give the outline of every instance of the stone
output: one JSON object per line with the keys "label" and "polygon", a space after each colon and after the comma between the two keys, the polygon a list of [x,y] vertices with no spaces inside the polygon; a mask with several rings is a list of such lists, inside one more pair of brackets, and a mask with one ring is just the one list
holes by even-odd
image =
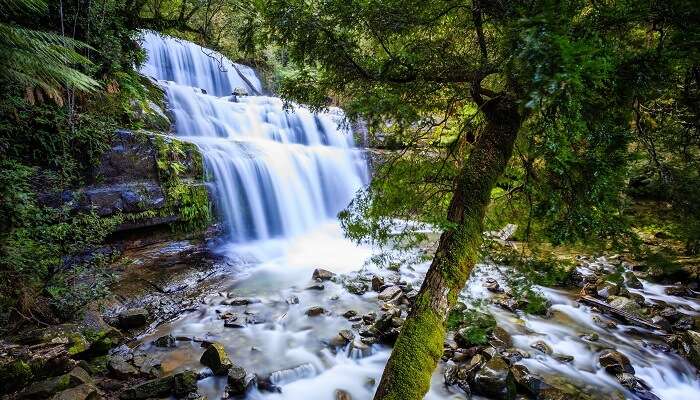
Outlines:
{"label": "stone", "polygon": [[503,347],[511,347],[513,344],[511,336],[506,330],[499,326],[496,326],[493,330],[491,334],[492,337],[500,342],[505,346]]}
{"label": "stone", "polygon": [[157,397],[166,397],[172,392],[172,377],[166,377],[147,381],[137,385],[128,388],[120,394],[120,399],[125,400],[139,400]]}
{"label": "stone", "polygon": [[676,286],[672,286],[665,288],[665,292],[667,295],[674,296],[692,296],[692,291],[690,290],[686,287],[682,285],[678,284],[674,285]]}
{"label": "stone", "polygon": [[308,316],[313,317],[321,315],[325,313],[325,309],[323,307],[319,306],[313,306],[306,310],[305,314]]}
{"label": "stone", "polygon": [[204,365],[210,368],[215,375],[226,375],[228,370],[232,367],[232,363],[222,344],[215,342],[210,344],[200,358],[200,362]]}
{"label": "stone", "polygon": [[89,384],[82,384],[73,388],[67,389],[56,394],[50,400],[96,400],[101,399],[101,397],[94,386]]}
{"label": "stone", "polygon": [[618,295],[620,288],[616,283],[606,281],[596,286],[596,292],[598,296],[606,299],[610,297],[610,296],[614,296]]}
{"label": "stone", "polygon": [[552,350],[549,345],[547,345],[544,341],[538,340],[530,345],[530,347],[548,355],[552,354]]}
{"label": "stone", "polygon": [[641,289],[643,288],[643,284],[641,282],[637,277],[632,271],[627,271],[623,274],[625,283],[628,287],[636,289]]}
{"label": "stone", "polygon": [[321,291],[325,289],[325,288],[324,284],[317,283],[309,286],[304,289],[307,290],[312,290]]}
{"label": "stone", "polygon": [[300,301],[298,297],[299,296],[293,295],[286,299],[286,303],[290,305],[297,304],[299,304]]}
{"label": "stone", "polygon": [[681,316],[681,314],[673,307],[666,307],[659,311],[658,315],[666,319],[670,322],[673,323],[677,321]]}
{"label": "stone", "polygon": [[248,373],[245,369],[239,366],[232,366],[228,372],[227,380],[228,384],[227,388],[227,392],[231,395],[237,396],[244,395],[256,385],[256,376]]}
{"label": "stone", "polygon": [[197,385],[197,381],[199,377],[197,372],[190,370],[186,370],[172,376],[172,386],[171,391],[173,395],[178,398],[182,397],[188,394],[196,393],[198,389]]}
{"label": "stone", "polygon": [[130,363],[123,357],[120,356],[110,357],[110,358],[107,364],[107,367],[111,375],[120,379],[127,379],[131,377],[139,375],[139,371]]}
{"label": "stone", "polygon": [[344,318],[349,319],[357,316],[358,315],[357,311],[353,310],[349,310],[342,314],[342,315]]}
{"label": "stone", "polygon": [[335,392],[335,400],[352,400],[352,398],[350,394],[346,391],[341,389],[336,389]]}
{"label": "stone", "polygon": [[500,286],[498,282],[493,278],[488,277],[485,281],[483,285],[488,291],[495,293],[501,293],[505,291],[500,287]]}
{"label": "stone", "polygon": [[688,316],[680,318],[676,323],[673,324],[673,329],[677,331],[686,331],[692,329],[694,325],[694,321],[692,317]]}
{"label": "stone", "polygon": [[93,380],[89,373],[84,369],[78,366],[71,370],[68,374],[71,386],[75,386],[83,384],[94,384]]}
{"label": "stone", "polygon": [[330,280],[336,275],[332,272],[324,269],[318,268],[314,270],[312,275],[312,279],[318,281],[323,281]]}
{"label": "stone", "polygon": [[377,275],[373,275],[371,282],[371,286],[372,290],[376,292],[380,292],[382,287],[384,286],[385,282],[384,278]]}
{"label": "stone", "polygon": [[496,399],[510,400],[514,399],[516,392],[515,381],[507,363],[501,356],[495,356],[485,363],[475,374],[473,388],[476,393],[485,396]]}
{"label": "stone", "polygon": [[241,306],[259,303],[262,302],[258,299],[249,298],[241,297],[232,297],[225,303],[228,305],[237,306]]}
{"label": "stone", "polygon": [[574,360],[574,356],[563,354],[558,353],[554,353],[553,355],[552,353],[552,357],[558,361],[565,363],[571,362]]}
{"label": "stone", "polygon": [[118,322],[120,328],[125,329],[132,329],[141,327],[146,325],[149,315],[148,311],[143,308],[135,308],[126,310],[119,314],[117,318]]}
{"label": "stone", "polygon": [[669,321],[665,318],[659,315],[652,317],[650,322],[655,325],[666,331],[670,331],[671,329],[671,325]]}
{"label": "stone", "polygon": [[17,398],[22,399],[47,399],[57,393],[75,386],[71,384],[71,377],[67,374],[56,377],[50,378],[43,381],[33,383],[22,391],[18,393]]}
{"label": "stone", "polygon": [[365,283],[358,280],[346,280],[344,283],[344,287],[352,294],[358,295],[362,295],[366,293],[368,289],[367,285]]}
{"label": "stone", "polygon": [[633,374],[635,372],[627,356],[615,350],[608,349],[601,352],[599,358],[599,362],[604,369],[609,373],[613,375],[623,373],[623,372]]}
{"label": "stone", "polygon": [[174,336],[170,335],[166,335],[158,338],[152,342],[154,346],[158,347],[167,348],[172,348],[176,347],[176,340]]}
{"label": "stone", "polygon": [[401,288],[398,286],[391,286],[381,291],[382,292],[378,295],[378,299],[386,301],[386,300],[390,300],[401,294],[402,292]]}
{"label": "stone", "polygon": [[609,301],[610,306],[619,309],[639,318],[643,318],[642,310],[640,306],[634,301],[628,298],[624,297],[612,297],[612,300]]}
{"label": "stone", "polygon": [[510,368],[517,386],[521,388],[526,392],[534,396],[537,396],[541,390],[550,387],[541,378],[533,374],[523,365],[515,365]]}
{"label": "stone", "polygon": [[681,354],[689,360],[691,364],[700,370],[700,332],[689,330],[680,335],[678,343],[678,349]]}

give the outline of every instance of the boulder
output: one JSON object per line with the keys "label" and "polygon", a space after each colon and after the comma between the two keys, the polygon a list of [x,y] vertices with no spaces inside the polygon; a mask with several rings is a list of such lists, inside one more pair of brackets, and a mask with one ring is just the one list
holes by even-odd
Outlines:
{"label": "boulder", "polygon": [[491,336],[496,340],[503,344],[503,347],[507,348],[512,346],[513,344],[511,336],[506,330],[499,326],[497,326],[492,330]]}
{"label": "boulder", "polygon": [[352,398],[350,394],[346,391],[341,389],[337,389],[335,392],[335,400],[352,400]]}
{"label": "boulder", "polygon": [[204,365],[210,368],[215,375],[226,375],[228,371],[233,365],[226,352],[222,344],[215,342],[210,344],[200,358],[200,362]]}
{"label": "boulder", "polygon": [[249,298],[241,297],[231,297],[230,299],[225,302],[225,304],[235,306],[241,306],[259,303],[262,302],[258,299]]}
{"label": "boulder", "polygon": [[119,314],[117,319],[119,327],[123,329],[129,329],[138,328],[146,325],[149,315],[148,311],[143,308],[134,308],[126,310]]}
{"label": "boulder", "polygon": [[43,381],[33,383],[28,387],[18,393],[17,398],[22,399],[47,399],[51,397],[55,394],[64,390],[65,390],[78,385],[72,384],[70,376],[67,374],[47,379]]}
{"label": "boulder", "polygon": [[611,297],[611,299],[609,302],[610,306],[628,313],[639,318],[643,318],[642,309],[635,301],[625,297]]}
{"label": "boulder", "polygon": [[495,356],[485,363],[481,369],[477,371],[474,377],[474,383],[473,388],[476,393],[485,396],[495,399],[508,400],[514,399],[516,392],[514,377],[505,360],[499,356]]}
{"label": "boulder", "polygon": [[600,284],[596,286],[596,292],[598,296],[606,299],[611,296],[617,296],[620,290],[619,286],[615,283],[607,281],[605,281]]}
{"label": "boulder", "polygon": [[96,400],[101,399],[101,397],[93,385],[86,384],[82,384],[73,388],[67,389],[56,394],[50,400]]}
{"label": "boulder", "polygon": [[188,394],[197,392],[198,387],[197,386],[198,375],[197,372],[191,370],[187,370],[176,374],[172,376],[172,388],[171,392],[178,398],[183,397]]}
{"label": "boulder", "polygon": [[318,281],[323,281],[330,280],[336,275],[332,272],[324,269],[318,268],[314,270],[312,275],[312,279]]}
{"label": "boulder", "polygon": [[638,289],[642,289],[643,287],[642,283],[632,271],[626,271],[623,276],[624,276],[624,280],[626,285],[631,288]]}
{"label": "boulder", "polygon": [[175,337],[169,334],[169,335],[162,336],[156,339],[152,342],[154,346],[159,347],[168,348],[172,348],[176,347],[176,341]]}
{"label": "boulder", "polygon": [[305,314],[308,316],[313,317],[321,315],[325,313],[325,309],[323,307],[319,306],[313,306],[306,310]]}
{"label": "boulder", "polygon": [[604,369],[609,373],[614,375],[624,373],[634,374],[634,370],[627,356],[615,350],[608,349],[601,352],[599,358],[599,362]]}
{"label": "boulder", "polygon": [[346,280],[343,284],[346,289],[352,294],[361,295],[365,294],[368,290],[367,284],[359,280],[353,279],[355,280]]}
{"label": "boulder", "polygon": [[196,372],[188,370],[177,374],[161,378],[150,380],[128,388],[120,394],[120,399],[125,400],[140,400],[152,398],[167,397],[172,394],[179,398],[197,391],[197,376]]}
{"label": "boulder", "polygon": [[245,369],[239,366],[234,365],[229,369],[227,379],[228,384],[227,387],[227,391],[230,395],[239,396],[244,395],[256,385],[256,379],[255,375],[247,373]]}
{"label": "boulder", "polygon": [[384,301],[393,299],[397,296],[399,296],[402,292],[401,288],[398,286],[390,286],[382,290],[378,296],[379,300],[384,300]]}
{"label": "boulder", "polygon": [[526,392],[534,396],[538,396],[541,390],[549,387],[541,378],[533,374],[523,365],[513,365],[511,369],[516,385]]}
{"label": "boulder", "polygon": [[385,282],[384,278],[377,275],[373,275],[371,282],[371,286],[372,290],[376,292],[380,292],[382,287],[384,286]]}
{"label": "boulder", "polygon": [[530,345],[530,347],[548,355],[552,354],[552,350],[549,345],[547,345],[544,341],[538,340]]}
{"label": "boulder", "polygon": [[678,347],[679,352],[687,358],[696,368],[700,369],[700,332],[689,330],[680,335]]}
{"label": "boulder", "polygon": [[109,369],[111,375],[117,378],[122,379],[127,379],[131,377],[139,375],[139,372],[125,357],[117,355],[109,358],[107,365],[108,371]]}

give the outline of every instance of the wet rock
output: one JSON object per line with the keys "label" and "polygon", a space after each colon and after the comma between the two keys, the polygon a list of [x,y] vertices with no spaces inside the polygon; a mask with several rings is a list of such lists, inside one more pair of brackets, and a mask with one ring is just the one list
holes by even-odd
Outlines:
{"label": "wet rock", "polygon": [[574,398],[571,394],[564,391],[559,388],[549,386],[551,387],[546,387],[540,390],[537,397],[538,400],[568,400]]}
{"label": "wet rock", "polygon": [[32,384],[20,392],[16,397],[20,399],[47,399],[57,393],[77,385],[71,384],[71,380],[68,374],[65,374],[60,376],[51,378],[38,382]]}
{"label": "wet rock", "polygon": [[642,289],[643,287],[642,283],[632,271],[626,271],[623,276],[624,276],[624,280],[626,285],[631,288],[638,289]]}
{"label": "wet rock", "polygon": [[368,290],[366,283],[358,280],[347,280],[344,282],[344,286],[351,294],[360,295],[365,294]]}
{"label": "wet rock", "polygon": [[189,393],[193,393],[197,391],[197,374],[193,371],[188,370],[177,374],[161,378],[150,380],[128,388],[120,394],[120,399],[125,400],[140,400],[161,397],[166,397],[172,394],[178,397],[183,397]]}
{"label": "wet rock", "polygon": [[515,365],[510,368],[517,386],[527,393],[536,396],[544,389],[549,387],[541,378],[533,374],[523,365]]}
{"label": "wet rock", "polygon": [[514,398],[516,393],[515,382],[508,365],[503,358],[499,356],[495,356],[485,363],[480,370],[477,371],[474,377],[474,383],[473,388],[476,393],[496,399],[505,399],[509,400]]}
{"label": "wet rock", "polygon": [[308,308],[305,313],[308,316],[313,317],[321,315],[325,313],[325,309],[323,307],[319,306],[313,306],[309,308]]}
{"label": "wet rock", "polygon": [[97,400],[101,398],[95,386],[88,384],[81,384],[81,385],[71,388],[62,391],[54,395],[50,400]]}
{"label": "wet rock", "polygon": [[372,312],[365,314],[362,316],[362,320],[365,324],[369,324],[374,323],[374,322],[376,319],[376,313]]}
{"label": "wet rock", "polygon": [[159,347],[168,348],[172,348],[176,347],[176,339],[171,335],[166,335],[158,338],[152,342],[154,346]]}
{"label": "wet rock", "polygon": [[127,379],[131,377],[139,375],[139,371],[129,362],[125,358],[121,356],[114,356],[109,359],[107,366],[109,371],[111,375],[121,379]]}
{"label": "wet rock", "polygon": [[688,330],[679,336],[677,346],[680,353],[690,361],[696,368],[700,369],[700,333],[692,330]]}
{"label": "wet rock", "polygon": [[238,316],[234,316],[234,317],[229,318],[224,321],[224,327],[231,328],[244,328],[245,324],[241,321],[240,322]]}
{"label": "wet rock", "polygon": [[492,278],[487,278],[484,283],[483,286],[489,291],[495,293],[501,293],[504,291],[496,280]]}
{"label": "wet rock", "polygon": [[601,352],[599,358],[599,362],[604,369],[609,373],[614,375],[624,373],[634,374],[634,370],[627,356],[615,350],[608,349]]}
{"label": "wet rock", "polygon": [[565,363],[571,362],[574,360],[574,356],[563,354],[555,353],[551,355],[553,356],[552,357],[558,361]]}
{"label": "wet rock", "polygon": [[615,296],[619,294],[620,288],[616,283],[606,281],[596,286],[596,292],[599,297],[606,299],[611,296]]}
{"label": "wet rock", "polygon": [[461,366],[457,365],[450,361],[446,366],[443,372],[443,377],[445,385],[449,388],[451,392],[460,392],[466,396],[467,398],[471,397],[471,389],[468,382],[467,378],[467,374],[461,370]]}
{"label": "wet rock", "polygon": [[260,303],[261,301],[258,299],[242,297],[231,297],[231,298],[224,303],[224,304],[228,305],[237,306],[241,306]]}
{"label": "wet rock", "polygon": [[659,311],[658,316],[660,316],[666,319],[670,322],[672,323],[676,322],[680,318],[682,314],[681,314],[673,307],[666,307]]}
{"label": "wet rock", "polygon": [[552,354],[552,350],[544,341],[538,340],[530,345],[530,347],[539,351],[545,354],[551,355]]}
{"label": "wet rock", "polygon": [[393,299],[401,294],[402,292],[401,288],[398,286],[390,286],[385,289],[384,288],[378,296],[379,301],[380,300],[384,300],[384,301]]}
{"label": "wet rock", "polygon": [[329,345],[336,347],[342,347],[348,344],[354,339],[354,335],[352,331],[348,330],[341,330],[338,334],[329,341]]}
{"label": "wet rock", "polygon": [[603,317],[599,315],[593,315],[592,318],[593,322],[597,325],[604,328],[610,329],[614,329],[618,326],[617,325],[616,323]]}
{"label": "wet rock", "polygon": [[342,315],[344,318],[349,319],[357,316],[358,315],[357,311],[353,310],[349,310],[342,314]]}
{"label": "wet rock", "polygon": [[258,390],[266,392],[275,393],[282,393],[282,388],[272,383],[270,376],[264,377],[260,375],[256,375],[257,386]]}
{"label": "wet rock", "polygon": [[613,297],[609,302],[610,306],[621,310],[637,317],[643,318],[642,308],[634,301],[628,298],[624,297]]}
{"label": "wet rock", "polygon": [[692,296],[692,291],[682,285],[678,284],[676,285],[665,288],[665,292],[667,295],[674,296],[678,296],[683,297],[688,296]]}
{"label": "wet rock", "polygon": [[657,396],[651,392],[649,386],[642,380],[637,378],[633,375],[629,373],[623,373],[615,375],[619,383],[635,395],[635,399],[640,400],[660,400]]}
{"label": "wet rock", "polygon": [[673,329],[677,331],[686,331],[692,329],[694,325],[694,321],[692,317],[688,316],[687,316],[680,318],[677,322],[673,324]]}
{"label": "wet rock", "polygon": [[494,298],[495,304],[508,311],[513,312],[517,311],[519,307],[518,302],[514,299],[505,295],[499,296]]}
{"label": "wet rock", "polygon": [[493,330],[491,334],[492,337],[504,345],[501,347],[511,347],[513,344],[511,336],[506,330],[499,326],[496,326]]}
{"label": "wet rock", "polygon": [[518,362],[525,358],[529,358],[531,356],[526,352],[519,349],[510,348],[501,352],[501,356],[510,364],[508,365],[513,365]]}
{"label": "wet rock", "polygon": [[385,284],[385,282],[384,278],[377,275],[373,275],[371,282],[371,286],[372,290],[376,292],[380,292],[382,288]]}
{"label": "wet rock", "polygon": [[318,268],[316,269],[315,269],[312,275],[312,279],[318,281],[323,281],[330,280],[336,275],[330,271],[324,269]]}
{"label": "wet rock", "polygon": [[294,295],[292,295],[286,299],[286,303],[290,305],[297,304],[299,304],[299,300],[298,296]]}
{"label": "wet rock", "polygon": [[597,342],[599,339],[599,335],[595,332],[590,332],[590,333],[582,335],[581,338],[583,338],[585,340],[593,342]]}
{"label": "wet rock", "polygon": [[200,358],[200,362],[204,365],[210,368],[215,375],[226,375],[227,372],[233,365],[226,352],[222,344],[215,342],[210,344]]}
{"label": "wet rock", "polygon": [[670,331],[672,326],[671,325],[669,321],[665,318],[659,315],[652,317],[651,322],[652,324],[656,325],[662,329],[666,331]]}
{"label": "wet rock", "polygon": [[150,355],[142,353],[134,355],[133,361],[133,365],[137,368],[142,375],[156,377],[160,376],[161,371],[160,370],[161,365],[161,361]]}
{"label": "wet rock", "polygon": [[256,384],[256,376],[248,373],[245,369],[239,366],[233,366],[228,372],[227,383],[228,381],[227,392],[231,395],[239,396],[245,394],[253,388]]}
{"label": "wet rock", "polygon": [[129,329],[138,328],[146,325],[149,315],[148,311],[143,308],[132,308],[124,311],[118,315],[117,319],[119,327],[123,329]]}
{"label": "wet rock", "polygon": [[319,283],[308,286],[308,287],[305,288],[305,290],[310,290],[321,291],[325,290],[325,288],[324,284]]}
{"label": "wet rock", "polygon": [[352,400],[352,398],[350,394],[346,391],[341,389],[337,389],[336,391],[335,389],[335,400]]}

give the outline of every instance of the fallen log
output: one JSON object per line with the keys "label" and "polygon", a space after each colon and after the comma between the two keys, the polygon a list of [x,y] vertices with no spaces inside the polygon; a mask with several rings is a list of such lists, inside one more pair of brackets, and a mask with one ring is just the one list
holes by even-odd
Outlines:
{"label": "fallen log", "polygon": [[658,330],[662,330],[662,328],[645,320],[623,310],[614,307],[605,302],[588,295],[580,295],[579,301],[599,308],[602,311],[606,313],[611,314],[631,323],[649,329]]}

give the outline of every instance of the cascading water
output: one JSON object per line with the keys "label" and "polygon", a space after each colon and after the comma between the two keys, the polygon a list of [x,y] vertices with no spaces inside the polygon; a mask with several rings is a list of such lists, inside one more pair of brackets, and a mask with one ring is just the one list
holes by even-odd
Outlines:
{"label": "cascading water", "polygon": [[354,194],[367,180],[366,164],[361,154],[354,150],[352,132],[339,126],[343,114],[337,110],[314,114],[304,107],[295,105],[287,111],[282,100],[274,97],[240,95],[240,92],[262,93],[261,83],[250,67],[233,63],[219,54],[191,43],[149,33],[144,33],[144,47],[150,56],[140,72],[162,81],[170,111],[175,118],[175,133],[182,139],[196,143],[203,153],[208,169],[213,175],[218,208],[231,240],[240,243],[254,240],[288,237],[304,232],[335,215],[348,204]]}
{"label": "cascading water", "polygon": [[[313,268],[322,267],[337,273],[356,271],[371,254],[372,249],[353,246],[343,239],[332,218],[367,180],[366,165],[360,153],[352,149],[352,134],[337,125],[341,112],[315,114],[300,105],[287,112],[279,98],[261,96],[262,88],[253,70],[226,60],[218,54],[190,43],[146,33],[143,41],[150,59],[141,71],[162,81],[178,136],[199,145],[214,181],[218,210],[228,230],[229,239],[236,251],[250,247],[259,255],[255,268],[246,268],[246,274],[233,273],[194,312],[186,313],[141,339],[140,349],[156,357],[165,373],[186,369],[205,371],[200,361],[203,350],[194,338],[222,343],[235,363],[281,387],[281,393],[253,389],[246,398],[256,400],[325,400],[340,397],[339,390],[358,400],[371,398],[391,349],[378,344],[364,345],[359,330],[361,326],[344,317],[349,309],[364,317],[380,308],[376,293],[352,294],[337,280],[308,288]],[[619,349],[628,356],[637,374],[661,400],[694,399],[700,391],[700,384],[690,363],[663,348],[663,343],[652,335],[639,335],[637,328],[621,324],[615,329],[600,326],[593,320],[601,315],[590,307],[578,305],[572,292],[540,288],[552,303],[549,318],[509,312],[491,305],[490,309],[500,326],[510,333],[514,347],[532,355],[518,362],[550,381],[574,386],[599,399],[641,399],[600,368],[597,355],[605,348]],[[698,300],[665,295],[665,288],[645,281],[642,288],[629,290],[649,301],[677,305],[682,313],[696,317],[700,314]],[[501,269],[487,264],[476,267],[461,297],[466,299],[487,299],[495,296],[483,287],[486,277],[503,278]],[[369,264],[363,274],[384,274],[387,281],[419,287],[430,263],[424,263],[391,273]],[[210,376],[198,382],[199,390],[210,398],[220,398],[226,392],[226,376]],[[425,400],[464,398],[445,387],[440,364]],[[343,349],[329,346],[329,340],[343,330],[356,330],[359,334]],[[165,334],[189,338],[166,350],[153,346],[150,341]],[[545,340],[555,353],[542,355],[530,347],[537,340]],[[241,307],[230,304],[230,297],[251,296],[257,300]],[[221,317],[235,314],[240,328],[227,327]],[[323,305],[324,313],[312,316],[307,313],[309,307]],[[252,96],[232,96],[231,91],[259,94]],[[575,357],[568,361],[554,357],[556,353]],[[584,337],[592,332],[599,337],[594,342]]]}

